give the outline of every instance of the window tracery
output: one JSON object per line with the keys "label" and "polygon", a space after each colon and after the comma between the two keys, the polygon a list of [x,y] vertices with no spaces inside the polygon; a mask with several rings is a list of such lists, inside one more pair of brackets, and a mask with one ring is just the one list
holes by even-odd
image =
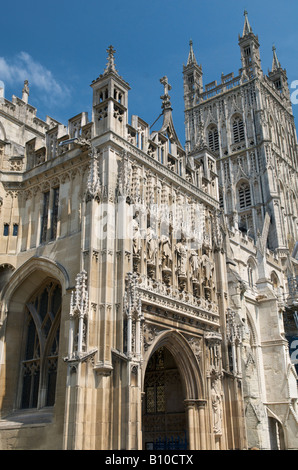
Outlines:
{"label": "window tracery", "polygon": [[245,139],[244,130],[244,124],[242,118],[238,116],[239,117],[234,118],[232,128],[233,126],[233,143],[238,143],[244,140]]}
{"label": "window tracery", "polygon": [[61,288],[59,284],[53,280],[49,280],[30,300],[26,305],[26,330],[25,334],[26,342],[21,365],[22,383],[22,391],[20,405],[21,409],[32,408],[39,408],[43,406],[53,406],[55,402],[55,394],[59,343],[59,330],[61,307]]}
{"label": "window tracery", "polygon": [[219,139],[218,130],[216,126],[211,126],[208,130],[208,143],[209,147],[212,151],[217,152],[219,149]]}
{"label": "window tracery", "polygon": [[251,206],[251,196],[250,187],[248,183],[242,183],[238,188],[238,193],[239,205],[240,209],[244,209]]}

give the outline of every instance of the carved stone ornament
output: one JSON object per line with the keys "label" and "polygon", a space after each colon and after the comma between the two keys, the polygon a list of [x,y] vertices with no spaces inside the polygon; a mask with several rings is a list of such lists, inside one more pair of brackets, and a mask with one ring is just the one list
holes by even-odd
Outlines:
{"label": "carved stone ornament", "polygon": [[227,337],[230,342],[233,343],[237,340],[240,344],[241,343],[243,338],[243,326],[239,317],[235,312],[230,309],[228,309],[226,318],[227,326]]}
{"label": "carved stone ornament", "polygon": [[70,305],[70,321],[69,338],[68,357],[64,359],[68,361],[77,361],[82,362],[84,358],[90,356],[91,352],[87,350],[87,321],[89,306],[89,297],[87,287],[87,274],[85,271],[81,271],[76,277],[76,283],[75,290],[72,291]]}
{"label": "carved stone ornament", "polygon": [[87,275],[86,271],[82,271],[77,275],[76,280],[76,284],[75,291],[72,291],[71,297],[70,308],[70,316],[72,317],[76,316],[85,317],[88,311],[88,301],[87,280]]}
{"label": "carved stone ornament", "polygon": [[98,166],[98,153],[97,149],[93,148],[89,154],[90,158],[90,164],[87,184],[86,195],[85,197],[87,202],[93,199],[100,203],[102,189],[99,175]]}
{"label": "carved stone ornament", "polygon": [[135,314],[138,316],[142,316],[141,303],[141,298],[138,289],[139,279],[137,274],[128,273],[126,279],[126,288],[124,296],[124,310],[127,316],[131,316]]}
{"label": "carved stone ornament", "polygon": [[143,331],[143,335],[144,349],[146,352],[154,341],[156,337],[160,334],[162,330],[159,329],[153,325],[152,325],[145,323],[144,322]]}
{"label": "carved stone ornament", "polygon": [[200,338],[193,337],[189,339],[188,340],[189,344],[195,355],[198,361],[202,360],[201,359],[202,353],[202,339]]}

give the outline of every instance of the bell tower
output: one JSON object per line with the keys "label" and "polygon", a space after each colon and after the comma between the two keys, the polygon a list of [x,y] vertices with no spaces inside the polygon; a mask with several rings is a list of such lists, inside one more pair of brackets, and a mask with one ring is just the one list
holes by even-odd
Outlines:
{"label": "bell tower", "polygon": [[203,91],[203,77],[202,66],[197,63],[193,49],[193,43],[191,39],[189,43],[190,48],[188,57],[187,64],[183,66],[184,99],[185,123],[185,148],[188,153],[191,149],[191,142],[193,138],[194,129],[193,128],[193,107],[200,102]]}
{"label": "bell tower", "polygon": [[274,45],[272,48],[273,55],[271,72],[269,70],[268,76],[270,80],[274,83],[275,87],[278,92],[289,100],[289,108],[291,111],[290,97],[290,93],[288,85],[286,70],[282,68],[282,67],[277,56],[276,48]]}
{"label": "bell tower", "polygon": [[108,58],[106,67],[103,73],[97,79],[92,82],[91,86],[93,90],[93,96],[92,119],[94,123],[94,138],[106,132],[112,131],[124,137],[126,136],[126,132],[128,120],[128,92],[130,88],[127,82],[125,82],[116,69],[114,57],[115,51],[112,45],[107,48]]}
{"label": "bell tower", "polygon": [[194,101],[198,95],[203,92],[203,78],[202,67],[198,65],[195,56],[193,49],[193,43],[190,39],[189,46],[190,44],[190,49],[186,66],[183,66],[184,93],[185,110],[190,107],[194,105]]}
{"label": "bell tower", "polygon": [[245,19],[242,36],[239,35],[239,43],[241,55],[241,59],[242,65],[241,73],[245,75],[249,79],[253,78],[257,76],[261,76],[262,73],[260,56],[258,36],[253,33],[251,26],[248,19],[248,14],[245,9],[244,14]]}

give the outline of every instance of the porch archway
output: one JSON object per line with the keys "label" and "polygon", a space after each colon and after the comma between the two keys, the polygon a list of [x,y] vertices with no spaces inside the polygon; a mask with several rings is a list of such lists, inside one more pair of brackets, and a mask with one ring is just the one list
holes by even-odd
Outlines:
{"label": "porch archway", "polygon": [[168,330],[158,335],[151,347],[147,352],[144,358],[143,394],[142,413],[143,449],[201,449],[206,448],[206,403],[204,385],[199,364],[195,354],[186,338],[176,330]]}

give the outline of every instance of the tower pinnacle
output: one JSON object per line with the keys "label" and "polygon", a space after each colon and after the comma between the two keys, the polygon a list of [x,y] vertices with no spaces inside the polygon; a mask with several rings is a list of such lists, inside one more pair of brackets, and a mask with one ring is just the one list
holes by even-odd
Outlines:
{"label": "tower pinnacle", "polygon": [[281,66],[280,63],[277,57],[276,48],[274,44],[272,48],[273,54],[272,69],[271,71],[273,72],[277,70],[282,67]]}
{"label": "tower pinnacle", "polygon": [[197,64],[197,62],[194,54],[193,47],[193,41],[191,40],[189,41],[190,49],[187,62],[187,66],[193,64]]}
{"label": "tower pinnacle", "polygon": [[25,80],[24,82],[24,86],[22,92],[22,100],[26,103],[28,103],[29,91],[29,84],[28,80]]}
{"label": "tower pinnacle", "polygon": [[248,17],[248,13],[246,9],[244,12],[244,14],[245,20],[244,25],[242,37],[246,36],[247,34],[252,33],[252,29],[249,22]]}
{"label": "tower pinnacle", "polygon": [[116,51],[111,44],[106,51],[108,54],[108,60],[104,74],[105,75],[111,72],[118,74],[117,69],[116,71],[115,64],[114,55]]}

